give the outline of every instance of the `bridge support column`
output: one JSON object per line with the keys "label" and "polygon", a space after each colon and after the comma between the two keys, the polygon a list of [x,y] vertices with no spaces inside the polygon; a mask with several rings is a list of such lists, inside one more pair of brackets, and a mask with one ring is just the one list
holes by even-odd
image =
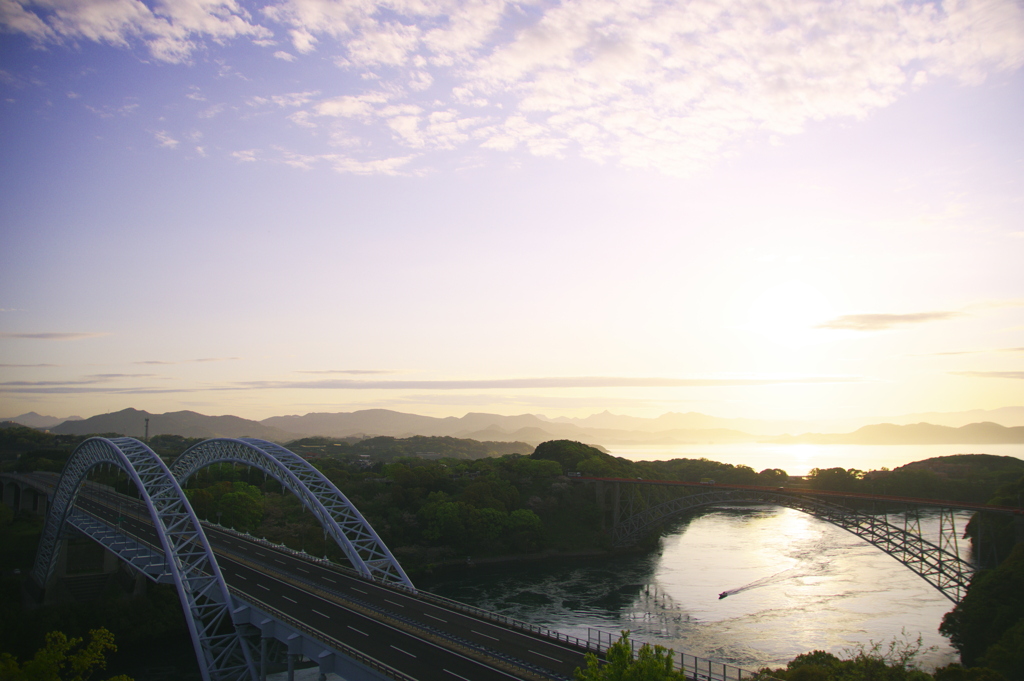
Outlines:
{"label": "bridge support column", "polygon": [[268,649],[269,638],[265,637],[261,637],[260,648],[260,669],[259,671],[260,681],[267,681]]}
{"label": "bridge support column", "polygon": [[613,507],[612,526],[613,532],[619,523],[620,515],[620,506],[621,502],[620,483],[616,481],[613,485],[612,495],[613,493]]}
{"label": "bridge support column", "polygon": [[296,659],[298,655],[294,653],[289,653],[287,657],[287,677],[288,681],[294,681],[295,677],[295,667]]}

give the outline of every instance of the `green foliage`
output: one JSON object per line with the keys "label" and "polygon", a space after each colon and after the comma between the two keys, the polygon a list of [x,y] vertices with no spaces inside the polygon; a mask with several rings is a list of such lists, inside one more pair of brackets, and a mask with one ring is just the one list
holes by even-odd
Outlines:
{"label": "green foliage", "polygon": [[[107,651],[115,652],[114,635],[103,627],[89,631],[89,642],[83,645],[83,638],[68,638],[62,631],[52,631],[46,635],[45,644],[31,659],[21,664],[10,653],[0,653],[0,681],[87,681],[95,671],[105,669]],[[107,681],[132,681],[126,675],[112,677]]]}
{"label": "green foliage", "polygon": [[1020,671],[1021,654],[1016,653],[1024,647],[1006,648],[1024,639],[1024,543],[1020,543],[997,568],[976,573],[964,598],[943,619],[940,630],[960,653],[963,663],[972,666],[983,661],[1011,678],[1024,678]]}
{"label": "green foliage", "polygon": [[958,664],[952,664],[935,670],[933,677],[936,681],[1006,681],[1006,677],[994,670],[989,668],[979,667],[966,668]]}
{"label": "green foliage", "polygon": [[11,507],[4,503],[0,503],[0,528],[5,528],[13,523],[15,516],[15,512]]}
{"label": "green foliage", "polygon": [[653,646],[645,643],[634,656],[630,642],[628,630],[623,630],[619,640],[612,644],[606,652],[605,657],[606,663],[602,664],[594,653],[586,653],[586,668],[576,668],[574,675],[575,681],[688,681],[685,672],[674,670],[673,651],[658,645]]}
{"label": "green foliage", "polygon": [[264,500],[262,490],[256,486],[240,481],[221,481],[205,488],[191,488],[184,491],[197,515],[201,518],[218,522],[222,525],[244,531],[252,531],[258,528],[264,516]]}
{"label": "green foliage", "polygon": [[179,435],[167,434],[160,434],[149,438],[147,445],[156,453],[162,457],[173,459],[180,455],[187,449],[196,444],[201,442],[206,438],[190,438]]}
{"label": "green foliage", "polygon": [[1007,678],[1016,679],[1024,679],[1024,616],[1015,625],[1006,630],[997,642],[989,646],[979,660],[979,664],[991,669],[1001,671]]}
{"label": "green foliage", "polygon": [[848,492],[857,490],[859,481],[863,478],[864,473],[856,469],[846,469],[835,467],[836,468],[822,469],[816,468],[812,469],[807,478],[810,489]]}
{"label": "green foliage", "polygon": [[540,443],[531,455],[532,459],[554,461],[560,465],[562,472],[578,471],[598,477],[616,477],[612,474],[617,468],[610,462],[615,458],[595,448],[575,441],[565,440],[556,440]]}
{"label": "green foliage", "polygon": [[776,485],[782,485],[788,482],[789,476],[784,470],[778,468],[764,469],[758,473],[758,484],[767,486]]}
{"label": "green foliage", "polygon": [[847,651],[845,659],[828,652],[817,650],[800,655],[790,661],[785,669],[762,669],[758,676],[763,679],[778,679],[782,681],[930,681],[932,676],[916,668],[915,661],[921,651],[921,638],[909,640],[904,632],[904,636],[894,638],[886,645],[873,642],[866,646],[862,645]]}

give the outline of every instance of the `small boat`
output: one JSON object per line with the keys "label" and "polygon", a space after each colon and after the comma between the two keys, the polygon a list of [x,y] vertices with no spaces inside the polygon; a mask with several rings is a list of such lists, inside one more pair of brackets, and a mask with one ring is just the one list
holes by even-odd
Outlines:
{"label": "small boat", "polygon": [[720,593],[718,598],[721,599],[723,599],[729,595],[729,591],[725,591]]}

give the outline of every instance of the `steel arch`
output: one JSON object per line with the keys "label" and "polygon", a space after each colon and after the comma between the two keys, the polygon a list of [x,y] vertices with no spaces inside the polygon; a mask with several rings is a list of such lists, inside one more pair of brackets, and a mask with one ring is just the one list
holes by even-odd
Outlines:
{"label": "steel arch", "polygon": [[296,496],[314,515],[343,551],[356,570],[366,578],[401,585],[415,592],[415,588],[394,556],[358,510],[330,480],[305,460],[282,446],[254,438],[218,438],[204,441],[188,449],[174,461],[170,469],[180,485],[184,486],[189,477],[202,468],[219,462],[236,462],[257,468],[275,479]]}
{"label": "steel arch", "polygon": [[53,572],[58,553],[57,547],[89,470],[108,463],[121,469],[131,478],[148,510],[166,558],[166,564],[179,595],[204,681],[231,681],[252,680],[257,677],[250,653],[232,619],[232,601],[210,546],[200,524],[182,490],[163,461],[143,443],[129,437],[111,438],[94,437],[85,441],[72,452],[55,488],[31,575],[40,586],[45,586]]}
{"label": "steel arch", "polygon": [[[697,508],[725,502],[753,502],[780,505],[804,512],[842,528],[862,538],[891,556],[924,579],[955,604],[965,595],[975,567],[958,556],[954,545],[950,551],[946,539],[947,532],[943,531],[939,546],[925,539],[918,533],[912,532],[888,522],[888,518],[801,496],[766,491],[748,490],[710,489],[675,498],[636,512],[620,508],[621,517],[614,518],[613,543],[617,546],[625,546],[637,541],[666,520]],[[955,537],[955,528],[950,525],[951,534]]]}

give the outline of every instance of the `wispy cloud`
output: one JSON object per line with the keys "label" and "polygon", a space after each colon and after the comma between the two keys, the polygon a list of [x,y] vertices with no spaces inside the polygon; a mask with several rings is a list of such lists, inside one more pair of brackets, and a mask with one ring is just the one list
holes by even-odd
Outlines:
{"label": "wispy cloud", "polygon": [[254,381],[237,383],[235,387],[274,389],[384,390],[531,389],[604,388],[659,387],[717,387],[861,382],[864,378],[849,376],[805,376],[801,377],[698,378],[684,379],[653,377],[552,377],[497,379],[362,381],[342,379],[315,381]]}
{"label": "wispy cloud", "polygon": [[383,374],[392,374],[397,372],[389,370],[370,370],[351,369],[347,370],[304,370],[296,371],[296,373],[305,374],[335,374],[358,375]]}
{"label": "wispy cloud", "polygon": [[8,364],[0,364],[0,368],[54,368],[59,367],[62,365],[52,364]]}
{"label": "wispy cloud", "polygon": [[183,360],[174,361],[156,360],[135,361],[133,364],[140,365],[174,365],[194,363],[203,363],[239,360],[242,358],[236,357],[222,357],[218,358],[203,358]]}
{"label": "wispy cloud", "polygon": [[32,333],[0,332],[0,338],[13,339],[59,340],[78,340],[88,338],[100,337],[109,335],[109,333],[75,332],[52,332]]}
{"label": "wispy cloud", "polygon": [[1024,371],[962,371],[958,372],[948,372],[954,375],[964,376],[978,378],[998,378],[1024,380]]}
{"label": "wispy cloud", "polygon": [[862,314],[844,315],[820,324],[814,328],[839,330],[872,331],[885,330],[894,327],[946,320],[961,316],[964,313],[949,311],[928,312],[897,314]]}
{"label": "wispy cloud", "polygon": [[952,351],[932,353],[927,353],[912,355],[911,356],[925,357],[930,356],[952,356],[974,354],[1005,353],[1009,353],[1024,352],[1024,347],[1017,347],[1013,348],[1006,348],[958,351]]}

